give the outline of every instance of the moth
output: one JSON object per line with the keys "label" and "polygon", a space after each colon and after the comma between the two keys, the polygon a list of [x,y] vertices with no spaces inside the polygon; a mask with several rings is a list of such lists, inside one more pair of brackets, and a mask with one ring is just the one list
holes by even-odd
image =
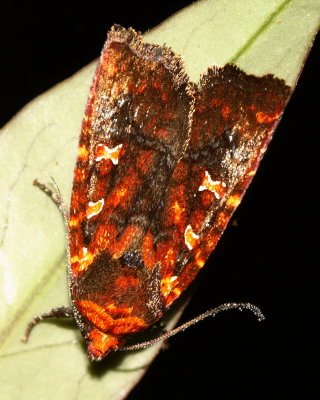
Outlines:
{"label": "moth", "polygon": [[269,75],[259,77],[248,75],[233,65],[209,68],[201,78],[199,85],[192,83],[185,72],[182,59],[169,48],[145,43],[136,31],[115,25],[109,32],[91,88],[83,120],[74,175],[70,212],[67,212],[59,195],[53,195],[63,212],[67,223],[68,276],[71,302],[71,307],[61,307],[36,318],[29,324],[25,340],[36,322],[47,317],[71,317],[75,319],[88,345],[88,355],[91,360],[101,360],[113,351],[125,348],[126,337],[148,329],[162,319],[165,312],[186,289],[205,264],[252,179],[282,114],[290,93],[290,88],[281,80]]}

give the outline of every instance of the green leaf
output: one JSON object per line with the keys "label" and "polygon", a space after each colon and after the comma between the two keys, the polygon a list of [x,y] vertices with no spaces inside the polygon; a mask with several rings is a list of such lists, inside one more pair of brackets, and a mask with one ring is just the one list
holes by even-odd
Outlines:
{"label": "green leaf", "polygon": [[[42,182],[49,183],[49,176],[53,176],[59,185],[64,198],[69,200],[78,138],[85,104],[95,67],[93,63],[30,103],[2,129],[0,137],[1,156],[0,161],[1,212],[0,241],[0,340],[1,395],[5,398],[21,399],[91,398],[94,392],[94,399],[122,399],[135,384],[159,350],[159,346],[135,352],[114,354],[104,364],[91,366],[86,356],[82,338],[74,323],[68,321],[40,323],[34,330],[28,343],[23,345],[20,341],[27,323],[32,317],[59,305],[67,305],[66,261],[63,222],[59,211],[50,199],[31,184],[36,177]],[[271,73],[286,80],[289,85],[295,84],[319,25],[320,5],[318,0],[268,0],[202,0],[181,11],[145,35],[145,40],[155,43],[168,45],[185,58],[186,68],[192,80],[197,81],[208,65],[234,62],[247,72],[259,75]],[[179,315],[177,311],[170,316],[170,326],[174,325]]]}

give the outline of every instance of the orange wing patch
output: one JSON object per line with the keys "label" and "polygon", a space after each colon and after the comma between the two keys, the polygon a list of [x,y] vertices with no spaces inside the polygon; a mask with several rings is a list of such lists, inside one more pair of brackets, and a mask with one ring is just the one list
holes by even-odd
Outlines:
{"label": "orange wing patch", "polygon": [[102,211],[104,204],[104,200],[103,198],[95,202],[89,202],[88,205],[86,215],[88,219],[89,219],[97,215]]}
{"label": "orange wing patch", "polygon": [[123,144],[120,144],[112,148],[110,148],[107,146],[103,144],[98,144],[96,147],[96,156],[95,161],[100,161],[104,159],[110,159],[114,165],[117,165],[119,161],[119,158]]}
{"label": "orange wing patch", "polygon": [[200,236],[194,233],[190,224],[186,228],[184,235],[185,241],[185,243],[189,250],[191,250],[196,246]]}
{"label": "orange wing patch", "polygon": [[94,255],[85,247],[83,247],[78,254],[73,255],[70,260],[72,265],[72,269],[75,276],[78,276],[78,274],[83,272],[86,271],[91,264],[94,258]]}
{"label": "orange wing patch", "polygon": [[209,191],[213,192],[217,200],[219,200],[226,192],[226,185],[224,182],[218,181],[213,181],[208,171],[205,171],[205,176],[202,183],[199,187],[199,191],[209,190]]}

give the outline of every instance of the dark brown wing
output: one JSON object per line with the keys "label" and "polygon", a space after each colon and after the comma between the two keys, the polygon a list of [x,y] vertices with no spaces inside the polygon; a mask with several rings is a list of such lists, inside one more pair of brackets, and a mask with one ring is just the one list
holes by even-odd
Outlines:
{"label": "dark brown wing", "polygon": [[[162,200],[175,166],[183,154],[190,131],[189,115],[193,99],[187,88],[187,78],[183,71],[182,61],[168,49],[143,43],[140,37],[131,29],[126,30],[116,26],[110,32],[100,59],[87,105],[81,133],[70,208],[70,236],[71,270],[69,276],[73,303],[79,325],[86,337],[89,332],[93,341],[88,349],[93,355],[105,354],[108,348],[118,342],[117,337],[146,328],[161,317],[164,308],[160,287],[160,264],[147,268],[141,257],[141,243]],[[83,317],[91,325],[84,329]],[[102,332],[109,332],[108,340]],[[90,334],[92,327],[98,328]]]}
{"label": "dark brown wing", "polygon": [[87,106],[81,133],[77,163],[75,170],[70,212],[70,223],[72,272],[75,278],[84,272],[98,254],[106,250],[115,258],[119,258],[125,251],[138,248],[146,228],[150,224],[158,205],[162,198],[173,170],[182,153],[189,131],[188,120],[191,98],[186,91],[186,79],[180,59],[167,49],[142,43],[140,37],[133,31],[114,26],[108,36],[94,80]]}
{"label": "dark brown wing", "polygon": [[194,88],[195,106],[192,120],[191,137],[185,152],[175,169],[167,189],[162,206],[158,211],[143,241],[144,262],[149,265],[161,262],[162,290],[167,308],[185,290],[205,263],[215,246],[253,177],[275,129],[280,119],[290,92],[289,88],[284,82],[269,75],[259,78],[245,73],[232,65],[227,65],[223,68],[212,68],[202,77],[200,90]]}

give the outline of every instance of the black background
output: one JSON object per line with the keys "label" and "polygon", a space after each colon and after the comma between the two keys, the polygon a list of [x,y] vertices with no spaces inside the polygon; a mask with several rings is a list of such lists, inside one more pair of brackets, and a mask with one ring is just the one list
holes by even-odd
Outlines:
{"label": "black background", "polygon": [[[194,397],[225,399],[233,398],[254,399],[286,398],[295,399],[315,399],[320,395],[317,386],[318,374],[313,364],[319,362],[319,331],[317,327],[319,282],[318,259],[319,196],[316,192],[318,188],[318,143],[320,42],[318,37],[290,103],[262,164],[243,202],[234,216],[234,223],[227,230],[209,261],[202,281],[183,317],[183,322],[208,309],[227,301],[250,301],[260,306],[268,319],[259,324],[250,313],[227,312],[214,319],[207,320],[171,339],[169,350],[162,351],[145,376],[129,396],[130,400],[139,399],[190,398]],[[5,11],[2,5],[3,22],[1,27],[2,83],[1,125],[8,121],[25,103],[75,72],[98,56],[109,28],[114,23],[144,31],[154,26],[191,1],[163,1],[146,5],[141,1],[120,2],[92,1],[87,3],[73,2],[44,2],[40,4],[30,1],[23,5],[12,2]]]}

